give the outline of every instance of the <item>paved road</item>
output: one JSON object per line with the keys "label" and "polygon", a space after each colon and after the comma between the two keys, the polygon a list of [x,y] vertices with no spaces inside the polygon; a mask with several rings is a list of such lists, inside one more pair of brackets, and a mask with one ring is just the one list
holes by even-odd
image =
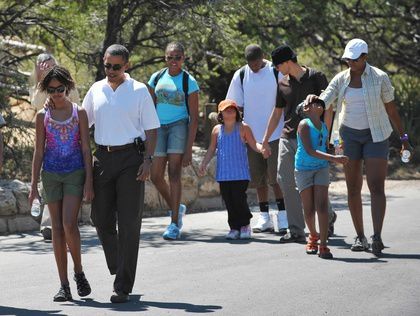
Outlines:
{"label": "paved road", "polygon": [[[402,181],[397,183],[388,182],[388,210],[383,237],[386,247],[383,257],[377,258],[368,252],[356,253],[349,251],[354,233],[343,193],[343,184],[335,183],[332,187],[332,203],[338,211],[337,235],[329,241],[335,260],[327,261],[305,254],[304,246],[296,244],[278,244],[278,236],[271,234],[254,235],[252,241],[227,241],[222,237],[226,232],[226,212],[222,211],[188,215],[185,219],[185,234],[181,240],[174,242],[163,241],[160,237],[168,218],[146,218],[143,223],[141,245],[136,284],[129,304],[114,305],[109,302],[113,280],[107,272],[103,254],[94,230],[87,226],[82,227],[84,268],[94,290],[87,299],[78,299],[74,283],[71,284],[75,301],[65,303],[53,303],[52,298],[58,288],[58,280],[51,245],[43,242],[38,233],[0,236],[0,315],[178,315],[212,313],[221,315],[420,315],[420,221],[419,217],[420,193],[420,181]],[[368,196],[364,196],[367,235],[372,233]]]}

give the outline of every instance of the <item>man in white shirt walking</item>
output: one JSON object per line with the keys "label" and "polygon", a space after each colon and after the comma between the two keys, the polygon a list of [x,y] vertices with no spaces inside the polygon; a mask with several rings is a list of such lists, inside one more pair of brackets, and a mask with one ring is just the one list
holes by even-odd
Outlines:
{"label": "man in white shirt walking", "polygon": [[[128,68],[129,51],[123,46],[115,44],[107,48],[104,58],[104,66],[107,77],[93,84],[84,98],[83,105],[87,112],[90,126],[95,125],[95,131],[94,136],[97,149],[94,155],[94,173],[93,177],[95,197],[92,203],[92,212],[91,216],[104,250],[108,268],[111,274],[115,275],[114,288],[115,294],[111,296],[111,302],[116,303],[127,302],[132,291],[136,272],[142,214],[144,203],[144,181],[149,177],[156,140],[156,129],[160,126],[153,101],[145,85],[131,78],[125,72]],[[118,232],[115,228],[118,220]]]}
{"label": "man in white shirt walking", "polygon": [[[266,126],[276,102],[278,80],[283,76],[272,66],[270,61],[264,59],[261,47],[255,44],[250,44],[245,49],[245,57],[247,64],[235,72],[228,91],[226,98],[234,100],[243,110],[244,120],[251,128],[257,142],[262,142]],[[250,187],[256,188],[260,210],[260,216],[258,222],[253,228],[253,232],[274,232],[274,226],[269,214],[268,187],[270,185],[273,191],[279,211],[277,217],[277,221],[280,234],[286,234],[288,225],[284,204],[283,195],[277,180],[277,168],[278,160],[277,156],[279,140],[283,125],[282,121],[271,136],[269,144],[273,153],[268,159],[264,159],[262,155],[256,153],[252,150],[248,150],[248,155],[251,177]]]}

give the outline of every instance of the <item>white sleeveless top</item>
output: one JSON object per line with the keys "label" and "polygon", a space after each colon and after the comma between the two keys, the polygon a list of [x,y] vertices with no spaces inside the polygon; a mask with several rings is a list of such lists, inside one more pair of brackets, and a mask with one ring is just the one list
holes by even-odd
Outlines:
{"label": "white sleeveless top", "polygon": [[342,123],[346,126],[357,130],[368,129],[369,125],[367,112],[363,94],[363,88],[355,88],[347,87],[345,92],[344,99],[345,103],[344,110],[344,114]]}

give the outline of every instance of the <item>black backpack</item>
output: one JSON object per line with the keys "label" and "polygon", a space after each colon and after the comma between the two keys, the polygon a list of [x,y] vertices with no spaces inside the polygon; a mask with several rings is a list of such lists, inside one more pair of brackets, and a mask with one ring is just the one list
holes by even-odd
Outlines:
{"label": "black backpack", "polygon": [[[189,115],[190,114],[188,102],[188,91],[189,87],[188,85],[189,73],[184,70],[182,70],[183,74],[182,84],[183,88],[183,91],[185,95],[185,102],[188,114]],[[154,80],[154,85],[155,89],[158,82],[163,75],[167,70],[169,68],[164,68],[159,71]]]}
{"label": "black backpack", "polygon": [[[245,74],[245,67],[247,66],[244,66],[240,68],[240,73],[239,71],[240,80],[242,89],[243,91],[243,82]],[[273,70],[273,74],[276,80],[277,86],[278,84],[278,76],[279,72],[278,71],[275,67],[271,67]]]}

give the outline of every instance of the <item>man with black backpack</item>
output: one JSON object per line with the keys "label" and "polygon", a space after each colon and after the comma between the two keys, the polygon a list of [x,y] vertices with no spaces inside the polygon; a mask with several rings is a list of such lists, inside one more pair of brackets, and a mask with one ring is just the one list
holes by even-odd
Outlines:
{"label": "man with black backpack", "polygon": [[[247,64],[235,72],[230,85],[226,98],[234,100],[242,109],[244,118],[244,122],[250,126],[257,142],[262,142],[265,130],[271,113],[276,103],[277,85],[282,76],[272,65],[270,61],[264,59],[261,47],[255,44],[250,44],[245,49],[245,57]],[[260,216],[258,222],[253,228],[253,232],[274,232],[274,226],[269,214],[268,191],[268,185],[271,185],[279,211],[277,218],[279,233],[283,234],[287,233],[287,221],[282,192],[277,181],[277,152],[282,123],[280,123],[272,134],[268,143],[273,153],[268,159],[264,159],[260,154],[256,153],[252,150],[248,150],[248,156],[251,178],[250,187],[256,187],[260,210]]]}

